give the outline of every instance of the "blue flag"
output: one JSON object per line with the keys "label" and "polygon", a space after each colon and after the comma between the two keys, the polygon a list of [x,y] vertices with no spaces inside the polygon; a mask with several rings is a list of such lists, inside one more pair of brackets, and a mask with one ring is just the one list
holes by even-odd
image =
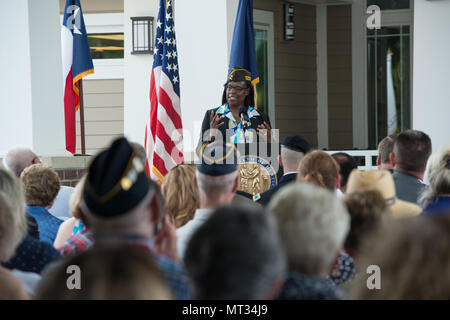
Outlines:
{"label": "blue flag", "polygon": [[234,30],[230,57],[229,74],[234,66],[239,66],[244,68],[251,72],[252,82],[253,86],[259,82],[259,75],[257,66],[254,42],[253,23],[253,0],[240,0],[237,13]]}

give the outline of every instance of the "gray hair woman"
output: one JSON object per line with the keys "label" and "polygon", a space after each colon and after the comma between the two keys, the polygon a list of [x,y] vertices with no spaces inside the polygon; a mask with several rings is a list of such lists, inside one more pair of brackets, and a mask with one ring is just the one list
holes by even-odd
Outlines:
{"label": "gray hair woman", "polygon": [[428,177],[430,188],[423,196],[424,210],[424,214],[430,216],[441,215],[446,212],[450,212],[450,144],[441,148],[430,156],[427,164],[426,173]]}
{"label": "gray hair woman", "polygon": [[[0,263],[7,262],[14,254],[17,247],[26,233],[26,224],[25,213],[23,207],[23,198],[20,183],[17,178],[5,170],[0,169]],[[19,279],[15,277],[13,273],[0,264],[0,299],[27,299],[28,296],[22,283]]]}

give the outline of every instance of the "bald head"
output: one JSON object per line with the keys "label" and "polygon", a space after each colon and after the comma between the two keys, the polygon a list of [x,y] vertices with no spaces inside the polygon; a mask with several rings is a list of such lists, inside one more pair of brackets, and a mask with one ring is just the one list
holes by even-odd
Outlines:
{"label": "bald head", "polygon": [[295,151],[285,147],[282,144],[281,149],[281,157],[282,163],[284,170],[285,173],[289,172],[293,172],[297,171],[298,166],[301,160],[304,156],[305,154],[302,152]]}
{"label": "bald head", "polygon": [[6,169],[12,171],[18,178],[25,168],[33,164],[37,164],[41,162],[39,158],[32,150],[25,148],[16,148],[9,151],[6,155],[3,162]]}

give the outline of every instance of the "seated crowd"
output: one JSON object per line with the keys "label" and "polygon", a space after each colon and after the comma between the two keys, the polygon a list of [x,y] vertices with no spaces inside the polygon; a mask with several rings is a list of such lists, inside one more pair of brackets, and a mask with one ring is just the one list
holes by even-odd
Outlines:
{"label": "seated crowd", "polygon": [[278,161],[284,173],[276,186],[259,195],[249,195],[240,191],[238,155],[234,145],[214,142],[204,147],[197,165],[181,164],[169,171],[161,186],[145,174],[145,153],[139,145],[120,137],[93,158],[86,173],[75,188],[63,188],[56,170],[44,164],[31,150],[18,148],[8,152],[0,171],[0,299],[131,299],[140,300],[239,299],[318,300],[365,299],[450,299],[450,144],[432,153],[431,141],[427,134],[415,129],[383,138],[378,147],[377,170],[360,171],[354,157],[342,152],[333,154],[313,149],[305,139],[298,135],[287,136],[281,143]]}

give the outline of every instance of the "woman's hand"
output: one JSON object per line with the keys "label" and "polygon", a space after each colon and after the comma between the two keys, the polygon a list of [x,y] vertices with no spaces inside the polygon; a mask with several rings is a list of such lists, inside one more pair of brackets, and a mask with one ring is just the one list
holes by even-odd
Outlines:
{"label": "woman's hand", "polygon": [[263,124],[258,125],[257,130],[257,134],[261,137],[263,141],[267,142],[269,140],[268,138],[269,136],[271,141],[271,129],[268,123],[264,121]]}
{"label": "woman's hand", "polygon": [[[215,113],[216,112],[211,111],[210,118],[210,130],[220,128],[224,123],[225,122],[221,120],[225,117],[222,114],[222,116]],[[211,142],[215,140],[215,137],[212,131],[211,132],[210,140]]]}

